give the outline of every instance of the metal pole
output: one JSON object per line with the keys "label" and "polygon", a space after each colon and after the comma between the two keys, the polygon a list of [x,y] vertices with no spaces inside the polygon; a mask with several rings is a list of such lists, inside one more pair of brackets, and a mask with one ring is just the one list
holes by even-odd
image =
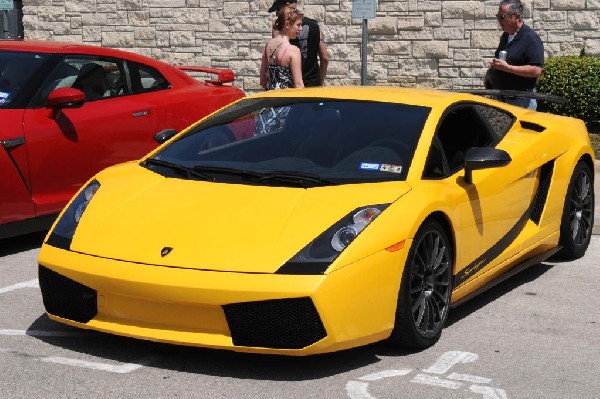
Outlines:
{"label": "metal pole", "polygon": [[367,55],[368,33],[368,20],[363,18],[362,29],[362,39],[361,56],[362,60],[361,73],[361,85],[364,86],[367,84]]}
{"label": "metal pole", "polygon": [[0,32],[0,39],[9,39],[10,37],[10,31],[8,17],[8,11],[6,10],[1,10],[0,12],[2,15],[2,22],[0,25],[3,28]]}

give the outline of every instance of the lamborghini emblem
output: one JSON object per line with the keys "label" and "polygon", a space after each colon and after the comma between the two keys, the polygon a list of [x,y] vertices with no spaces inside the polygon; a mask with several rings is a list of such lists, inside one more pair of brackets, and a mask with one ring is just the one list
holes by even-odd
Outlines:
{"label": "lamborghini emblem", "polygon": [[170,253],[173,249],[172,247],[163,247],[161,251],[161,257],[164,257]]}

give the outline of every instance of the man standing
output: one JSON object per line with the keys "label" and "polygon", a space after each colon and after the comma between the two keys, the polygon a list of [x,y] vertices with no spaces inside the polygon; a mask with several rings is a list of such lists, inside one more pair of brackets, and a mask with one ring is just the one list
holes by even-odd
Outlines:
{"label": "man standing", "polygon": [[[495,52],[495,57],[491,62],[485,78],[485,84],[487,88],[534,92],[537,79],[541,74],[544,61],[544,50],[542,42],[538,34],[525,24],[522,18],[524,8],[520,0],[501,0],[499,6],[499,10],[496,17],[503,32],[498,47]],[[501,97],[501,101],[535,110],[537,106],[537,100],[523,97]]]}
{"label": "man standing", "polygon": [[[302,20],[302,30],[298,38],[290,41],[293,44],[300,48],[302,57],[302,74],[305,87],[315,86],[319,86],[323,85],[327,72],[329,57],[326,44],[323,38],[318,22],[305,16]],[[298,0],[275,0],[268,11],[277,13],[280,8],[289,5],[295,5]]]}

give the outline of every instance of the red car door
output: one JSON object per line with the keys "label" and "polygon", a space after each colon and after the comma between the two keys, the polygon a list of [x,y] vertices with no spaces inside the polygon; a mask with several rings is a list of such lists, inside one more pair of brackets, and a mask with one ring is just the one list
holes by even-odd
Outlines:
{"label": "red car door", "polygon": [[[120,60],[69,56],[61,66],[62,72],[50,76],[42,91],[43,95],[58,87],[75,87],[86,93],[86,102],[79,108],[52,109],[48,107],[34,107],[26,110],[23,120],[29,160],[32,196],[38,216],[59,211],[79,187],[97,172],[111,165],[141,157],[158,145],[152,138],[157,133],[154,128],[154,116],[143,96],[133,95],[117,85],[118,72],[124,70]],[[64,73],[64,66],[75,68],[73,73]],[[102,79],[92,75],[99,72],[104,74]],[[90,83],[80,78],[86,74]]]}
{"label": "red car door", "polygon": [[30,194],[28,158],[22,124],[23,114],[23,109],[6,109],[1,111],[2,122],[0,126],[0,224],[8,223],[35,216],[35,211],[30,199]]}

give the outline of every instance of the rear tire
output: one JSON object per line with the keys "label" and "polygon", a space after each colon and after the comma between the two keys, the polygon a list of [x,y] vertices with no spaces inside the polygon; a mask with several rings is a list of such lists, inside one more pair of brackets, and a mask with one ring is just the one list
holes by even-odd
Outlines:
{"label": "rear tire", "polygon": [[394,346],[415,349],[425,349],[435,344],[439,339],[448,315],[451,296],[451,282],[453,266],[453,259],[452,252],[446,232],[436,220],[428,220],[420,227],[413,241],[403,273],[398,299],[394,329],[389,340]]}
{"label": "rear tire", "polygon": [[559,244],[563,247],[557,254],[559,258],[570,260],[577,259],[583,257],[590,243],[594,221],[594,190],[592,169],[583,161],[579,161],[574,170],[566,193],[564,206],[561,220]]}

